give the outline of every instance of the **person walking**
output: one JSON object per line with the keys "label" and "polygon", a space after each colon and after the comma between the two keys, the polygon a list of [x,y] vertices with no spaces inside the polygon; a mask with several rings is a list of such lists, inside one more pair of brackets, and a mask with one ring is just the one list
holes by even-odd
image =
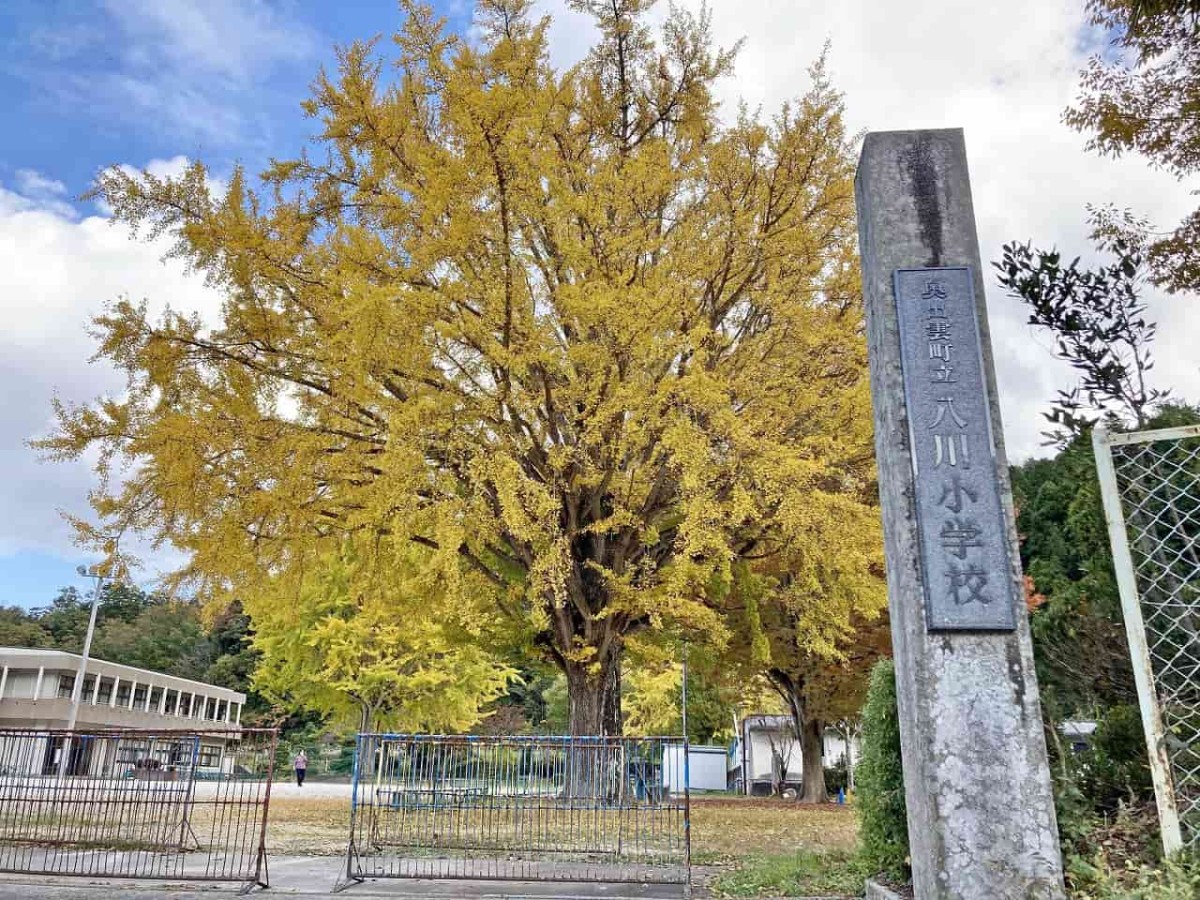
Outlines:
{"label": "person walking", "polygon": [[308,761],[307,756],[303,748],[295,755],[294,764],[297,786],[303,786],[305,779]]}

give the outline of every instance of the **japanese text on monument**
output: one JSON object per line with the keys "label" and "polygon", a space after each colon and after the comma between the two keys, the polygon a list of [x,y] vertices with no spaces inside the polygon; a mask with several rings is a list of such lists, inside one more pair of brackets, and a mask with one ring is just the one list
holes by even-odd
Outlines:
{"label": "japanese text on monument", "polygon": [[1008,630],[1014,628],[1014,588],[995,463],[971,272],[967,268],[897,269],[895,283],[905,392],[909,416],[928,628],[932,630]]}

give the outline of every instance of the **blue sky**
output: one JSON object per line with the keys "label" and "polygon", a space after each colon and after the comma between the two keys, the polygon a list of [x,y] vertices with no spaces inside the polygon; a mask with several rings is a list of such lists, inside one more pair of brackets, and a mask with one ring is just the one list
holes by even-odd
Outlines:
{"label": "blue sky", "polygon": [[[241,162],[254,172],[272,155],[293,154],[310,136],[312,125],[297,109],[319,67],[335,65],[334,44],[394,31],[401,18],[396,0],[343,0],[339,2],[250,2],[227,0],[8,0],[0,6],[0,94],[6,98],[7,127],[0,129],[0,184],[78,227],[98,210],[79,199],[98,170],[115,162],[142,166],[154,160],[201,158],[218,174]],[[6,461],[17,455],[21,461],[6,474],[35,475],[5,487],[7,512],[23,513],[38,505],[33,534],[17,526],[0,544],[0,603],[31,606],[49,602],[59,585],[80,582],[73,570],[84,557],[72,550],[56,510],[83,511],[85,482],[76,471],[65,493],[46,483],[59,481],[54,465],[37,465],[19,441],[39,431],[49,390],[35,389],[33,397],[14,391],[0,401],[3,419],[20,421],[28,434],[7,434]],[[105,298],[81,294],[75,330],[81,334],[87,313]],[[465,24],[461,5],[447,4],[440,11],[460,27]],[[87,383],[86,347],[71,341],[80,350],[74,370]],[[36,387],[62,391],[72,379],[59,377]],[[17,380],[34,373],[28,368],[16,371]],[[67,389],[66,394],[82,400],[86,395]]]}
{"label": "blue sky", "polygon": [[[50,174],[74,195],[84,190],[99,167],[116,162],[133,162],[184,155],[209,161],[219,170],[237,159],[256,169],[269,155],[289,152],[307,137],[309,125],[297,111],[319,66],[334,64],[333,45],[393,30],[401,19],[396,0],[344,0],[340,2],[251,2],[224,0],[8,0],[0,6],[0,40],[3,44],[0,82],[11,126],[0,131],[0,178],[7,180],[22,168]],[[463,19],[445,4],[443,13],[459,24]]]}
{"label": "blue sky", "polygon": [[[215,317],[220,300],[196,277],[162,256],[163,246],[141,243],[105,219],[103,209],[77,199],[101,167],[118,163],[170,174],[190,159],[203,159],[218,178],[239,161],[255,173],[270,156],[294,156],[312,131],[297,108],[320,66],[333,66],[333,44],[394,32],[401,20],[396,0],[5,0],[0,5],[0,95],[5,98],[6,126],[0,130],[0,317],[0,509],[0,604],[46,604],[86,557],[73,547],[60,511],[87,514],[88,465],[41,463],[24,442],[49,430],[51,398],[80,402],[122,387],[113,371],[86,361],[94,350],[85,325],[104,303],[123,295]],[[832,80],[845,91],[852,129],[965,127],[984,260],[997,258],[1002,242],[1029,238],[1086,256],[1085,204],[1114,202],[1169,225],[1195,204],[1189,189],[1136,159],[1104,160],[1085,152],[1085,138],[1061,126],[1061,112],[1075,94],[1078,71],[1099,44],[1087,27],[1083,0],[1012,0],[1002,5],[943,0],[710,0],[716,40],[727,46],[745,37],[735,76],[719,88],[727,110],[744,100],[769,112],[807,87],[807,68],[829,39]],[[1026,327],[1022,310],[992,286],[987,297],[997,359],[1000,400],[1010,455],[1020,459],[1039,452],[1040,412],[1071,375],[1048,355],[1047,341]],[[1200,327],[1200,300],[1153,298],[1152,310],[1161,323],[1157,377],[1184,399],[1200,400],[1200,377],[1192,344]],[[590,25],[561,0],[538,0],[554,17],[551,58],[558,66],[576,61],[590,43]],[[146,552],[142,581],[149,583],[178,558],[163,550]],[[439,9],[459,31],[469,26],[468,0],[441,0]]]}

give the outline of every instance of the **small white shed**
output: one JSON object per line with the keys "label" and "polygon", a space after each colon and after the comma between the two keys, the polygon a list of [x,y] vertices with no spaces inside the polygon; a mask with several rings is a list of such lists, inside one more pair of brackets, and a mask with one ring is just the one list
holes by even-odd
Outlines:
{"label": "small white shed", "polygon": [[[803,759],[799,741],[795,739],[791,718],[783,715],[752,715],[744,718],[741,723],[739,739],[733,752],[732,767],[742,770],[738,773],[738,781],[744,794],[770,793],[774,783],[774,754],[778,753],[786,762],[786,783],[797,788],[800,784]],[[845,739],[831,728],[826,730],[823,749],[825,767],[833,766],[850,754],[845,761],[852,766],[858,763],[860,748],[857,739],[853,740],[848,749]]]}
{"label": "small white shed", "polygon": [[[688,757],[688,781],[691,791],[724,791],[728,789],[729,749],[725,747],[690,745]],[[683,744],[671,744],[664,749],[663,778],[664,787],[671,791],[681,790],[684,781]]]}

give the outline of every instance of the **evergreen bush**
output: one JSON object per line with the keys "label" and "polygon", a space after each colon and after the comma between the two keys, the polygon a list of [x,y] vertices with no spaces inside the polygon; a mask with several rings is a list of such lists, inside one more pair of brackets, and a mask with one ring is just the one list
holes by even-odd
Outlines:
{"label": "evergreen bush", "polygon": [[894,667],[891,659],[879,661],[872,671],[863,712],[862,757],[856,772],[857,806],[860,822],[860,838],[864,860],[876,871],[892,879],[906,881],[910,878],[909,850]]}

